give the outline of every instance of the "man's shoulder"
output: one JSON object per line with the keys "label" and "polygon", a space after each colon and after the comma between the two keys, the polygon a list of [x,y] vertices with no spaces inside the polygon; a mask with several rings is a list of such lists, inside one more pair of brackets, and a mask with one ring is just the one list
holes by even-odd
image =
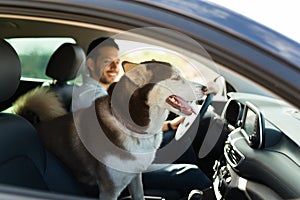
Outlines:
{"label": "man's shoulder", "polygon": [[78,87],[76,93],[80,96],[86,96],[86,95],[90,96],[90,94],[94,94],[91,96],[94,96],[93,101],[96,98],[106,95],[107,95],[106,87],[105,89],[103,86],[93,79],[88,77],[88,79],[84,79],[84,81],[82,85]]}

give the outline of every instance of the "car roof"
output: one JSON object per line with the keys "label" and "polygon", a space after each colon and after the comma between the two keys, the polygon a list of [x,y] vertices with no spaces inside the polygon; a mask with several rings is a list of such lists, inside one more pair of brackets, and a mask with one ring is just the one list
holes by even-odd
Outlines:
{"label": "car roof", "polygon": [[[300,44],[297,42],[265,26],[240,14],[226,8],[210,2],[204,1],[190,0],[186,1],[168,0],[144,0],[149,5],[154,5],[187,16],[203,21],[207,23],[218,27],[229,32],[238,37],[246,40],[256,44],[261,48],[266,49],[279,55],[293,63],[300,69]],[[275,44],[274,41],[278,41]]]}
{"label": "car roof", "polygon": [[[61,0],[59,4],[70,4],[88,7],[112,9],[121,13],[125,12],[140,16],[146,19],[154,19],[169,23],[171,18],[168,18],[167,13],[164,13],[165,16],[157,15],[151,15],[151,12],[145,12],[145,10],[151,8],[160,9],[174,13],[194,19],[226,31],[240,38],[240,39],[250,41],[260,47],[272,52],[278,56],[279,55],[286,60],[294,64],[300,70],[300,44],[269,28],[233,11],[213,3],[205,1],[191,0],[182,1],[174,0],[155,0],[133,1],[111,1],[77,0]],[[43,2],[53,2],[53,0],[43,0]],[[276,39],[277,43],[273,43]]]}
{"label": "car roof", "polygon": [[[97,9],[110,9],[115,11],[113,12],[128,13],[149,19],[159,20],[166,23],[171,23],[170,18],[167,17],[168,13],[161,13],[166,16],[156,15],[151,15],[151,12],[145,12],[146,10],[151,8],[164,10],[197,20],[224,31],[225,30],[230,33],[239,38],[250,42],[281,57],[295,66],[300,70],[300,44],[271,29],[237,13],[226,8],[222,7],[210,2],[194,0],[181,1],[175,0],[158,0],[132,1],[111,1],[77,0],[40,0],[40,2],[45,4],[47,3],[54,4],[79,6],[81,7]],[[27,1],[28,6],[32,0]],[[0,1],[2,4],[6,1]],[[17,4],[18,0],[13,2]],[[177,22],[178,25],[181,22]],[[278,41],[275,44],[274,41]]]}

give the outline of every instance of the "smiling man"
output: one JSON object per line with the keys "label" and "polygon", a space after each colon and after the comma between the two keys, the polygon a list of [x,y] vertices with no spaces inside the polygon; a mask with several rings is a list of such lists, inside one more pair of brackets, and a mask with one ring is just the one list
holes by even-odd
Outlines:
{"label": "smiling man", "polygon": [[113,39],[104,37],[95,40],[91,43],[88,49],[87,54],[87,63],[86,61],[88,72],[83,77],[83,85],[75,92],[79,95],[76,95],[76,101],[73,101],[72,110],[73,111],[86,107],[90,106],[93,101],[97,98],[103,96],[107,94],[107,89],[111,83],[115,82],[120,70],[119,66],[120,60],[118,57],[119,48]]}
{"label": "smiling man", "polygon": [[113,39],[109,38],[102,42],[102,38],[99,39],[92,42],[87,53],[88,53],[87,62],[87,66],[90,73],[90,77],[97,81],[100,84],[105,88],[107,89],[112,82],[114,82],[119,73],[119,66],[120,60],[118,57],[119,48],[117,44],[115,43]]}

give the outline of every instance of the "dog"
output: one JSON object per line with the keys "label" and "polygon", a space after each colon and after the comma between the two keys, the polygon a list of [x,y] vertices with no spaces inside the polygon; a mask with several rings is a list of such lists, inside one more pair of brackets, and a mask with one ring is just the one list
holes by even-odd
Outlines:
{"label": "dog", "polygon": [[153,161],[162,140],[162,125],[170,112],[185,116],[195,114],[193,109],[188,102],[201,99],[208,91],[206,86],[186,80],[177,68],[168,63],[153,60],[138,64],[125,61],[121,64],[125,72],[118,82],[112,84],[108,89],[108,95],[95,100],[92,106],[68,114],[53,91],[45,87],[40,87],[29,92],[16,101],[14,105],[16,114],[23,116],[33,123],[44,146],[66,164],[81,183],[92,185],[98,184],[100,193],[98,197],[102,200],[116,200],[120,194],[127,186],[133,200],[140,200],[144,198],[141,175]]}

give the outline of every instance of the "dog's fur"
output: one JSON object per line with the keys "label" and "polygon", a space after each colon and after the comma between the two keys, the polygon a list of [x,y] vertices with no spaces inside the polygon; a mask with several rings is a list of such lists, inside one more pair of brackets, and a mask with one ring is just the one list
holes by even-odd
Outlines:
{"label": "dog's fur", "polygon": [[[169,111],[182,115],[192,114],[191,108],[179,99],[179,103],[184,103],[183,107],[170,106],[170,101],[166,101],[172,95],[179,96],[187,101],[191,101],[199,98],[203,95],[202,86],[185,80],[176,68],[167,63],[150,61],[139,65],[127,62],[122,62],[125,74],[118,83],[112,84],[108,91],[109,95],[97,99],[91,107],[82,109],[72,113],[66,113],[55,94],[51,90],[41,87],[26,94],[15,102],[15,112],[30,120],[35,126],[44,145],[67,165],[80,182],[88,184],[98,184],[100,192],[100,199],[107,200],[116,200],[122,190],[128,185],[133,200],[143,200],[143,193],[141,177],[141,172],[147,169],[154,159],[155,154],[162,140],[162,133],[161,128]],[[121,149],[126,151],[124,155],[102,149],[101,160],[95,158],[92,150],[86,148],[82,139],[79,135],[86,134],[96,136],[94,127],[95,123],[100,126],[108,140]],[[132,171],[125,171],[109,166],[111,160],[125,164],[129,162]]]}
{"label": "dog's fur", "polygon": [[[45,87],[41,88],[37,88],[30,91],[26,93],[26,95],[20,97],[14,104],[14,112],[18,114],[19,113],[28,120],[34,124],[39,122],[40,121],[48,121],[57,117],[60,116],[67,114],[67,112],[63,106],[60,100],[59,100],[54,92],[50,92],[50,88],[48,87]],[[46,102],[47,102],[45,105],[45,98],[47,98]],[[38,116],[36,115],[38,112]]]}

